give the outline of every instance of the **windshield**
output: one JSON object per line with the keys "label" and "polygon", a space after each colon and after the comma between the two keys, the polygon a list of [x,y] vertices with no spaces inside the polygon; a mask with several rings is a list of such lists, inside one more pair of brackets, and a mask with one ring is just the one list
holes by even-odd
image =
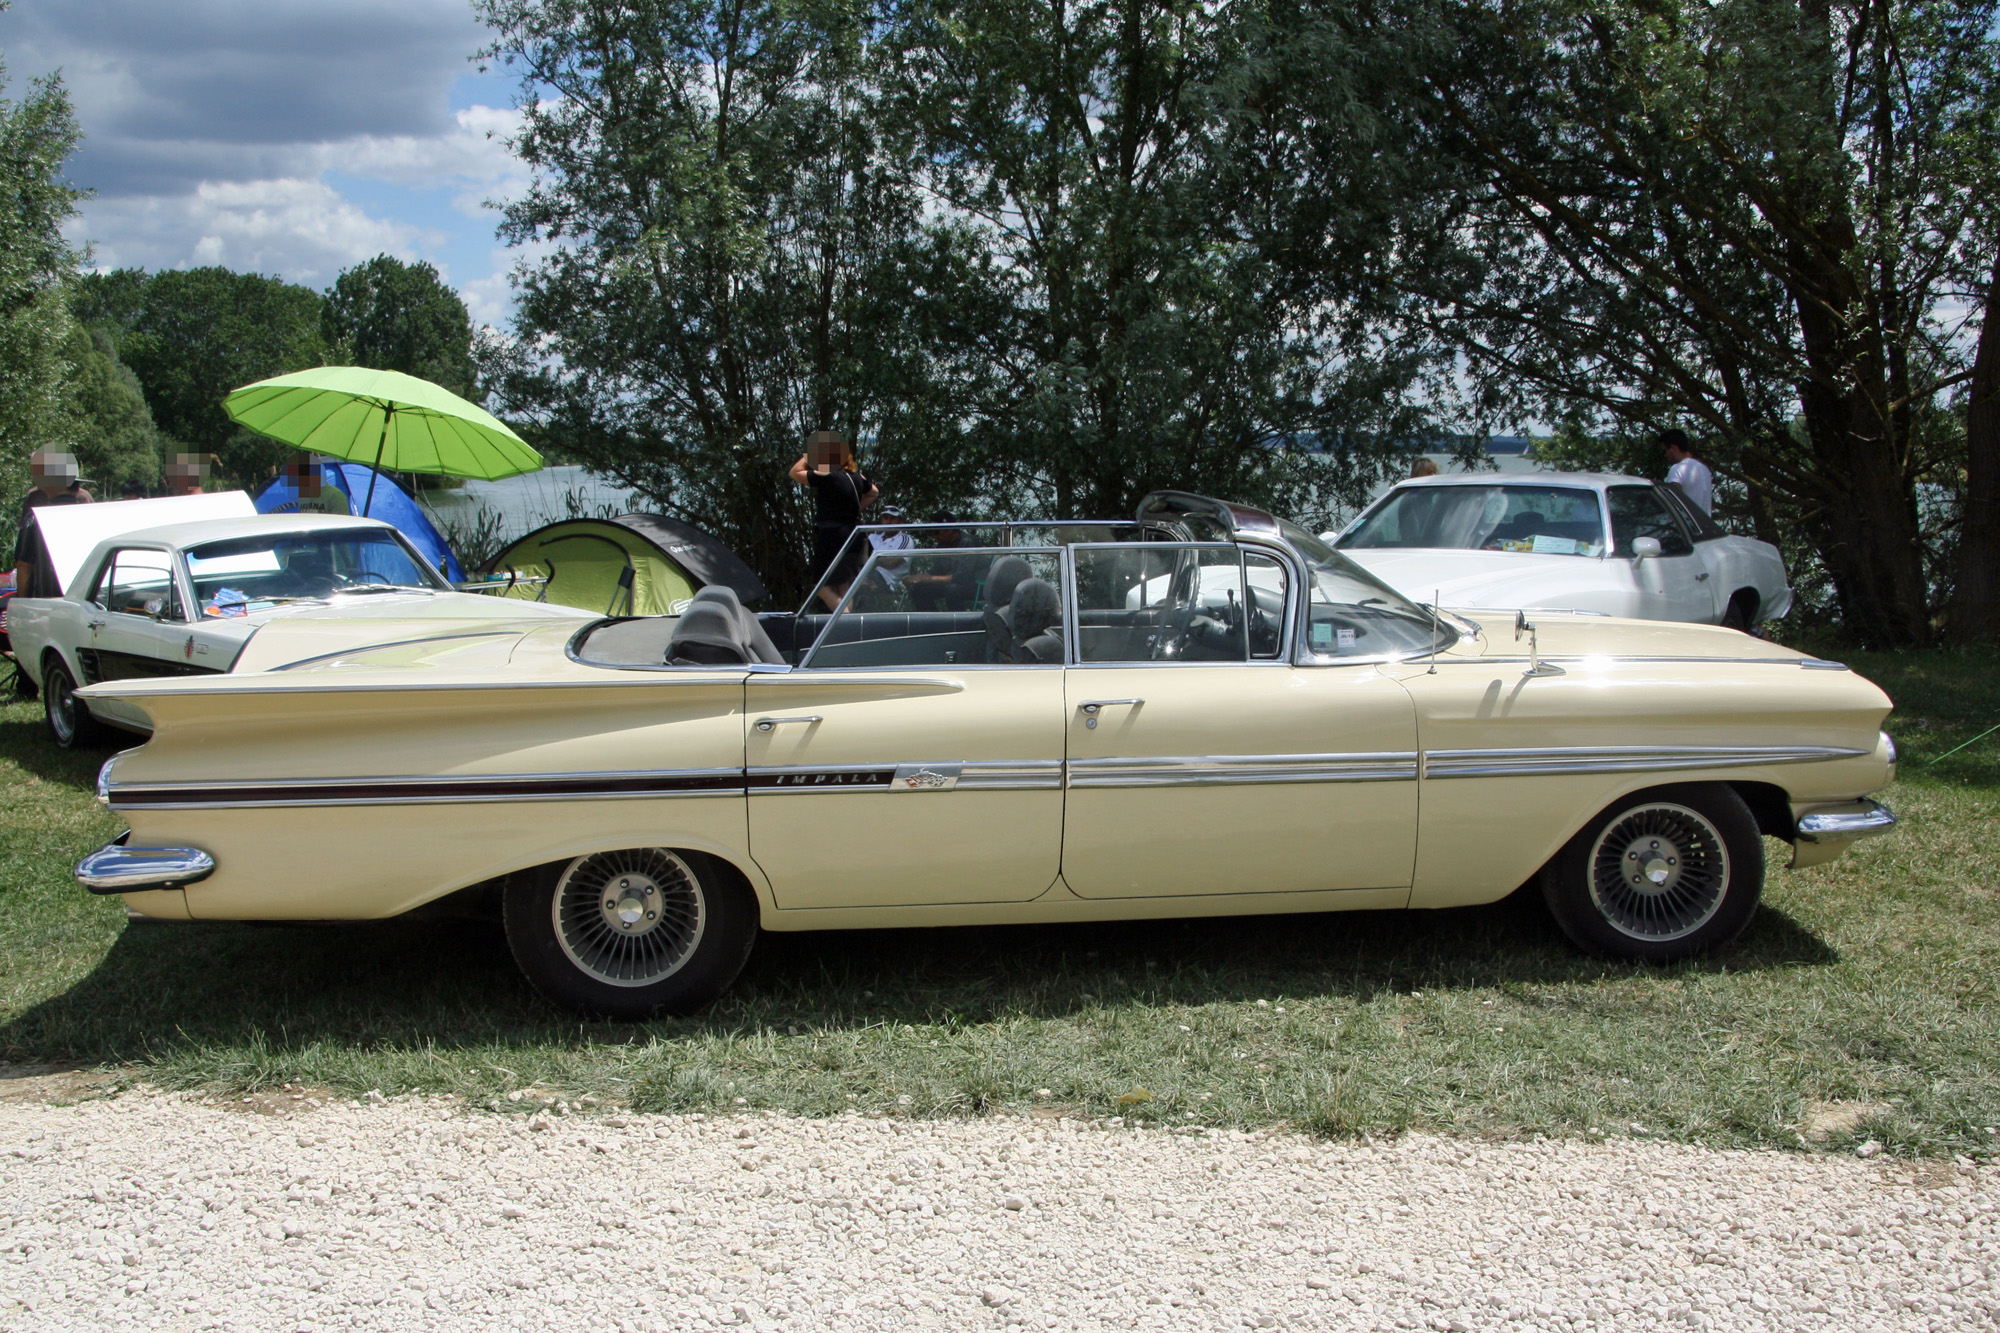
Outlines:
{"label": "windshield", "polygon": [[445,587],[390,529],[358,528],[241,537],[189,547],[185,555],[198,606],[205,618],[236,617],[286,602],[325,599],[338,593],[392,586],[438,590]]}
{"label": "windshield", "polygon": [[1410,601],[1298,525],[1282,519],[1278,525],[1286,541],[1303,559],[1310,577],[1310,594],[1307,606],[1307,648],[1318,658],[1384,657],[1446,651],[1456,640],[1459,634],[1450,621],[1436,621],[1429,610]]}
{"label": "windshield", "polygon": [[1415,548],[1500,551],[1540,554],[1600,556],[1604,553],[1604,528],[1595,490],[1573,487],[1511,484],[1406,486],[1396,490],[1337,541],[1342,549]]}

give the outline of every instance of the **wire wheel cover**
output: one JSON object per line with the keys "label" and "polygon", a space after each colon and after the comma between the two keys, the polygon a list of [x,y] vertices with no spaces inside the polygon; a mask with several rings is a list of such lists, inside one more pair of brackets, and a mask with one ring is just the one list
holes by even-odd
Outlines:
{"label": "wire wheel cover", "polygon": [[1592,902],[1609,926],[1632,938],[1649,941],[1672,941],[1693,933],[1713,918],[1722,905],[1730,879],[1730,862],[1722,834],[1706,817],[1685,805],[1653,802],[1624,811],[1607,826],[1593,844],[1589,861],[1589,884]]}
{"label": "wire wheel cover", "polygon": [[598,982],[621,987],[652,985],[674,974],[693,956],[707,925],[705,898],[699,881],[685,862],[666,849],[648,848],[596,854],[574,860],[559,879],[551,903],[552,922],[561,949],[574,965]]}

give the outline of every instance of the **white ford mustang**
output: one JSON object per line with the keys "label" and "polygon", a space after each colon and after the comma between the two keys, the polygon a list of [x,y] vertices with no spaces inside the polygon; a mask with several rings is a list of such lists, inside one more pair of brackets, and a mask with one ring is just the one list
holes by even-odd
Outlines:
{"label": "white ford mustang", "polygon": [[64,748],[100,742],[104,725],[144,734],[152,725],[144,711],[117,698],[86,703],[75,695],[80,686],[136,679],[222,674],[230,670],[253,635],[275,619],[330,619],[350,628],[358,618],[382,641],[476,629],[480,620],[532,618],[582,622],[593,618],[588,612],[457,592],[392,526],[377,520],[309,514],[255,514],[240,491],[207,495],[39,510],[52,575],[66,589],[62,597],[14,598],[7,608],[7,627],[18,663],[41,690],[50,735]]}
{"label": "white ford mustang", "polygon": [[1478,474],[1411,479],[1392,488],[1338,534],[1325,534],[1344,554],[1411,598],[1485,607],[1585,611],[1621,617],[1717,624],[1746,631],[1788,613],[1792,599],[1781,556],[1771,544],[1727,533],[1670,487],[1620,474],[1558,473],[1533,476]]}

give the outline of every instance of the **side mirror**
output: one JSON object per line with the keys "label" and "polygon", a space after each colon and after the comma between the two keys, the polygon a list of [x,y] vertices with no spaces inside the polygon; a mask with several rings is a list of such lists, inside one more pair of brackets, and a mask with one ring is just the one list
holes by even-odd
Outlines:
{"label": "side mirror", "polygon": [[1659,558],[1662,554],[1662,545],[1656,537],[1643,536],[1635,539],[1632,548],[1632,555],[1636,562],[1649,558]]}

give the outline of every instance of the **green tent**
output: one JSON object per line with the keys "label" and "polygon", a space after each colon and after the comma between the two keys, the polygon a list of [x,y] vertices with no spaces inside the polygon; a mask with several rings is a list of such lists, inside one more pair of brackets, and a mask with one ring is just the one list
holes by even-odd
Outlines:
{"label": "green tent", "polygon": [[581,518],[558,521],[524,535],[499,553],[484,571],[492,578],[517,578],[519,583],[499,595],[581,608],[607,615],[677,615],[696,589],[713,583],[731,587],[745,604],[753,604],[768,595],[763,584],[742,560],[711,535],[691,525],[656,514],[626,514],[613,519]]}

